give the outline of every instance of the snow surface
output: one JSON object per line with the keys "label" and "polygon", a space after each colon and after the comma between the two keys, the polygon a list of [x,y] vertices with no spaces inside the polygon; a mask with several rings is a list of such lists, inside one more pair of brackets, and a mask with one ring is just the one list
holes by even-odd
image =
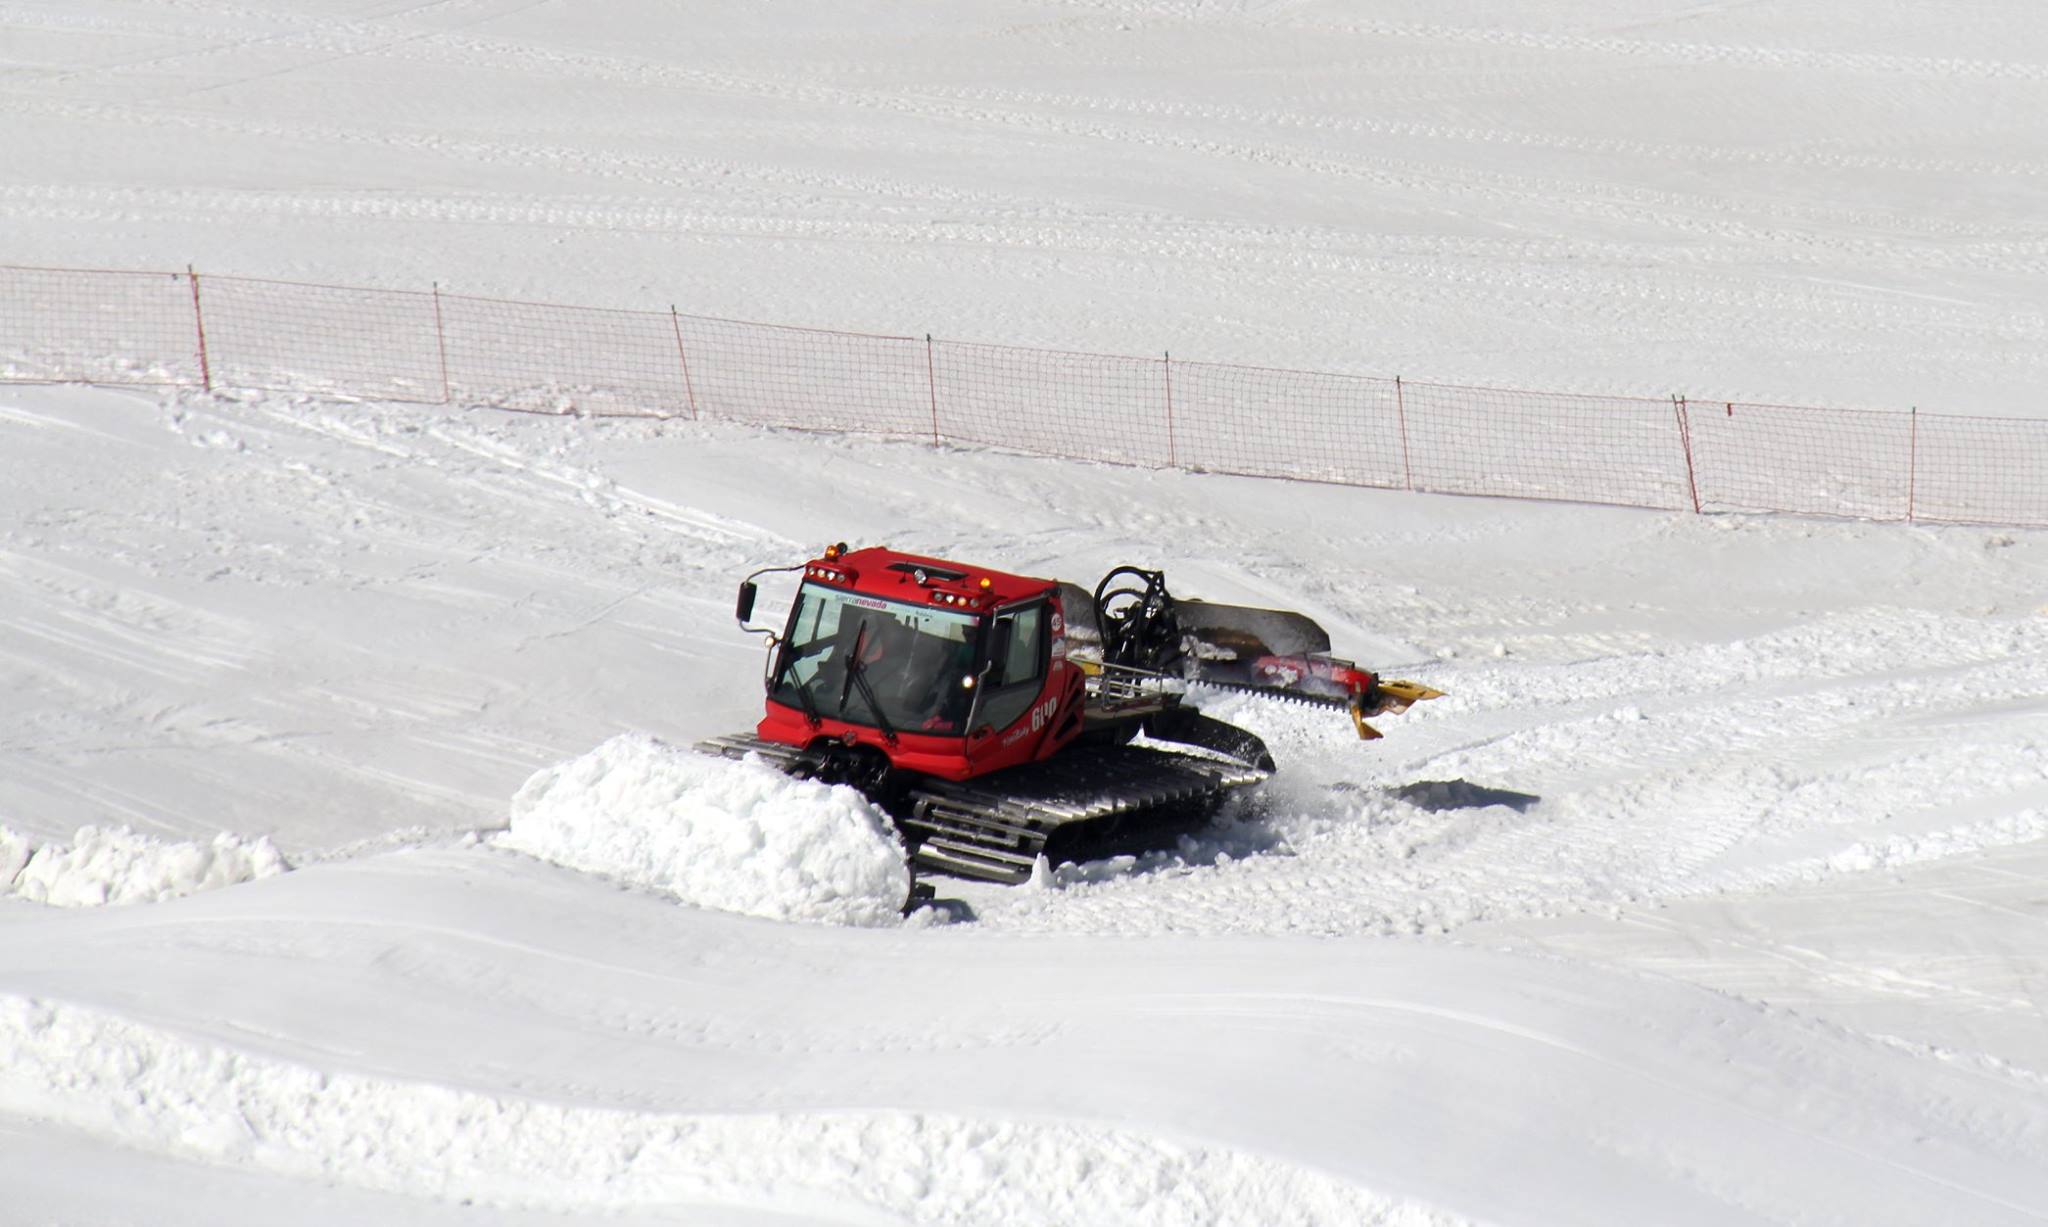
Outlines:
{"label": "snow surface", "polygon": [[[2041,1223],[2048,1208],[2048,534],[1517,504],[1135,470],[687,422],[562,420],[240,393],[0,390],[0,1222],[391,1223],[1078,1224]],[[2036,4],[1749,5],[1087,2],[902,6],[469,0],[376,9],[310,0],[20,0],[0,6],[0,260],[315,277],[1004,341],[1555,388],[2011,413],[2041,412],[2048,18]],[[1017,890],[948,882],[938,908],[896,921],[892,863],[865,808],[666,750],[758,718],[761,646],[731,624],[733,583],[842,539],[1088,582],[1119,561],[1164,568],[1180,594],[1308,611],[1363,663],[1445,689],[1363,745],[1330,713],[1210,695],[1209,709],[1257,729],[1283,766],[1258,797],[1164,855],[1061,869]],[[789,839],[837,808],[848,820],[799,851]],[[845,876],[799,880],[813,851]]]}
{"label": "snow surface", "polygon": [[665,892],[684,902],[772,919],[875,926],[895,923],[909,894],[910,874],[901,844],[886,816],[851,788],[793,779],[753,755],[736,762],[671,747],[644,735],[619,735],[578,758],[538,772],[512,797],[509,829],[495,838],[496,844],[559,864]]}
{"label": "snow surface", "polygon": [[[165,903],[68,911],[0,901],[0,997],[8,1001],[0,1117],[34,1144],[0,1149],[0,1172],[34,1204],[117,1218],[123,1181],[147,1181],[224,1221],[255,1217],[279,1181],[315,1215],[439,1223],[502,1214],[622,1214],[721,1222],[2030,1222],[2048,1208],[2048,1032],[2041,1025],[2048,776],[2048,538],[2028,533],[1653,514],[1284,485],[679,423],[571,421],[311,401],[14,388],[0,392],[17,478],[4,492],[8,710],[0,718],[0,823],[41,845],[110,815],[192,843],[223,825],[278,847],[297,871]],[[836,809],[851,819],[825,846],[880,851],[865,807],[664,747],[747,725],[758,703],[759,647],[730,623],[731,582],[754,566],[800,555],[803,521],[926,552],[1005,557],[1022,569],[1087,577],[1126,556],[1164,565],[1184,592],[1312,608],[1362,658],[1447,689],[1362,744],[1329,712],[1212,695],[1210,709],[1258,729],[1285,764],[1257,801],[1161,857],[1063,869],[1025,889],[948,883],[940,909],[894,924],[895,884],[838,896],[880,927],[780,923],[719,908],[819,915],[817,898],[741,871],[789,867],[788,834]],[[688,827],[737,836],[746,856],[675,856]],[[833,476],[763,504],[757,490],[805,469]],[[593,874],[499,848],[532,837]]]}
{"label": "snow surface", "polygon": [[2047,354],[2048,11],[2030,0],[1702,4],[1684,0],[1288,0],[971,0],[942,6],[788,0],[612,0],[599,11],[546,0],[458,0],[373,6],[330,0],[10,0],[2,13],[0,219],[9,261],[230,273],[639,308],[877,332],[1583,392],[2038,416]]}

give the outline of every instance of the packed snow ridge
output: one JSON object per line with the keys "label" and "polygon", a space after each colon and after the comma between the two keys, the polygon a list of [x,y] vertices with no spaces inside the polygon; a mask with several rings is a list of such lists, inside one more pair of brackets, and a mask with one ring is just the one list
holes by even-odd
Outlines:
{"label": "packed snow ridge", "polygon": [[627,734],[613,738],[576,759],[542,770],[530,778],[512,800],[510,829],[496,838],[497,844],[551,862],[667,893],[687,903],[766,918],[840,925],[877,926],[895,923],[909,891],[910,875],[903,851],[887,818],[852,788],[794,779],[753,756],[736,762],[678,749],[646,735]]}
{"label": "packed snow ridge", "polygon": [[83,907],[164,900],[283,873],[291,866],[267,837],[246,838],[223,832],[208,842],[165,842],[123,827],[107,829],[89,826],[79,828],[70,843],[35,844],[27,837],[0,826],[0,893],[54,906]]}
{"label": "packed snow ridge", "polygon": [[142,1150],[465,1205],[585,1213],[687,1207],[747,1210],[792,1221],[935,1223],[1119,1223],[1156,1227],[1198,1222],[1271,1226],[1346,1222],[1368,1227],[1467,1227],[1464,1218],[1355,1187],[1304,1164],[1135,1130],[1081,1122],[987,1119],[965,1114],[862,1111],[697,1114],[556,1103],[356,1073],[330,1073],[259,1053],[223,1049],[65,1003],[0,995],[0,1108],[120,1139]]}

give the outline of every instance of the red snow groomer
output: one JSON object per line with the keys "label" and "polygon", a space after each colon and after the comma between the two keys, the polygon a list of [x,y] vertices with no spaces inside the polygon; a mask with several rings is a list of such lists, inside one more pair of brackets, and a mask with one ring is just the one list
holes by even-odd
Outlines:
{"label": "red snow groomer", "polygon": [[[1010,884],[1027,879],[1040,855],[1055,864],[1139,848],[1205,819],[1229,792],[1265,780],[1275,766],[1260,737],[1184,705],[1188,685],[1227,687],[1348,710],[1361,738],[1379,737],[1366,720],[1441,694],[1427,686],[1385,679],[1328,653],[1329,636],[1304,614],[1174,599],[1159,572],[1119,566],[1090,592],[1074,585],[876,548],[849,551],[841,544],[802,566],[763,569],[741,583],[736,613],[744,629],[767,636],[766,713],[753,733],[711,738],[698,748],[736,758],[756,752],[793,774],[856,787],[892,816],[918,865]],[[750,625],[761,575],[801,571],[801,583],[781,633]],[[1139,736],[1188,749],[1132,744]]]}

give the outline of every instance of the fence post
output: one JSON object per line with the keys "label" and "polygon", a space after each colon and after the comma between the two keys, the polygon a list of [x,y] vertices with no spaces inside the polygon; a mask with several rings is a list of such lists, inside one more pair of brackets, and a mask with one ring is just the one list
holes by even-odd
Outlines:
{"label": "fence post", "polygon": [[1164,351],[1164,374],[1166,423],[1169,467],[1177,468],[1177,448],[1175,438],[1170,351]]}
{"label": "fence post", "polygon": [[188,264],[187,273],[190,284],[197,338],[198,356],[202,377],[203,390],[211,393],[210,362],[203,320],[199,279],[195,269]]}
{"label": "fence post", "polygon": [[1912,406],[1910,413],[1908,500],[1907,509],[1907,522],[1915,521],[1917,489],[1917,406]]}
{"label": "fence post", "polygon": [[941,439],[936,397],[935,366],[933,356],[933,342],[931,334],[927,334],[925,338],[927,354],[928,393],[930,404],[932,439],[935,446],[940,445]]}
{"label": "fence post", "polygon": [[696,420],[699,415],[694,396],[694,389],[687,361],[686,353],[680,330],[679,315],[673,303],[671,309],[672,328],[677,346],[679,361],[685,386],[686,402],[692,420]]}
{"label": "fence post", "polygon": [[1679,395],[1673,395],[1672,400],[1685,460],[1690,497],[1695,513],[1700,515],[1702,510],[1697,484],[1695,464],[1689,429],[1689,416],[1686,399]]}
{"label": "fence post", "polygon": [[432,282],[432,288],[434,312],[441,379],[443,386],[442,404],[447,405],[452,399],[448,370],[447,351],[442,304],[437,282]]}
{"label": "fence post", "polygon": [[1404,386],[1401,377],[1397,375],[1394,380],[1397,409],[1397,415],[1403,459],[1405,488],[1412,493],[1415,488],[1413,477],[1408,430],[1405,415],[1405,401]]}

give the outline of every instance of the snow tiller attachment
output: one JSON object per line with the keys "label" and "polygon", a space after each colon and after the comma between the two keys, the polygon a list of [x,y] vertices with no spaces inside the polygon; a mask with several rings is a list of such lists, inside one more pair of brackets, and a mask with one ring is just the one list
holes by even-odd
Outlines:
{"label": "snow tiller attachment", "polygon": [[1403,712],[1415,702],[1441,696],[1441,692],[1413,682],[1380,679],[1349,661],[1331,657],[1328,633],[1309,617],[1298,613],[1173,598],[1166,589],[1163,573],[1123,565],[1106,574],[1088,601],[1103,665],[1180,678],[1199,685],[1241,690],[1286,700],[1346,709],[1361,739],[1377,739],[1383,735],[1366,722],[1369,717]]}
{"label": "snow tiller attachment", "polygon": [[[1140,849],[1204,821],[1231,792],[1264,780],[1275,767],[1260,737],[1184,704],[1189,687],[1223,687],[1348,710],[1361,737],[1380,736],[1366,721],[1440,694],[1427,686],[1386,680],[1329,653],[1328,635],[1302,614],[1174,599],[1159,572],[1119,566],[1093,590],[877,548],[848,552],[842,544],[805,565],[758,571],[741,584],[736,615],[744,628],[767,637],[766,713],[753,733],[710,738],[699,749],[734,757],[756,752],[795,775],[855,786],[892,816],[919,866],[1010,884],[1027,879],[1041,855],[1054,864]],[[760,575],[800,571],[801,582],[781,633],[750,625]]]}

